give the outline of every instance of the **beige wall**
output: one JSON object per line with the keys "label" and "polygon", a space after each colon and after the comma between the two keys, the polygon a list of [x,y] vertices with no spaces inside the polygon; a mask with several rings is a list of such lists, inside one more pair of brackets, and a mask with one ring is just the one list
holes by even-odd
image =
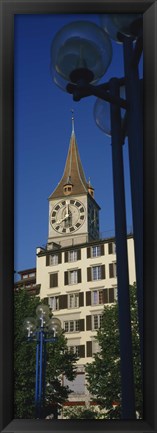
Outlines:
{"label": "beige wall", "polygon": [[[64,263],[64,251],[62,251],[62,263],[57,265],[50,266],[46,266],[46,257],[44,256],[37,257],[37,284],[41,285],[40,295],[41,299],[46,297],[63,295],[66,294],[84,292],[84,306],[77,308],[70,308],[54,311],[53,314],[57,316],[61,321],[63,328],[64,326],[64,321],[84,319],[85,331],[79,332],[73,332],[65,334],[68,341],[68,345],[86,345],[86,341],[93,340],[96,333],[96,331],[86,331],[86,316],[94,314],[100,314],[103,310],[103,305],[94,305],[86,306],[86,292],[95,289],[108,288],[117,286],[117,278],[109,278],[109,263],[116,262],[116,254],[108,254],[108,241],[104,241],[105,251],[105,255],[91,258],[87,258],[87,247],[81,247],[81,260],[73,262]],[[105,265],[106,273],[106,278],[102,280],[92,281],[87,282],[87,268],[93,265]],[[64,286],[64,274],[67,270],[80,269],[82,270],[82,282],[78,284],[68,285]],[[130,284],[134,283],[136,279],[135,277],[134,258],[134,243],[133,238],[128,238],[127,245],[128,243],[129,271],[129,276]],[[50,288],[50,274],[57,271],[58,275],[58,287]],[[79,358],[78,364],[84,364],[91,361],[92,358],[85,356],[85,358]],[[41,250],[37,249],[37,255]]]}

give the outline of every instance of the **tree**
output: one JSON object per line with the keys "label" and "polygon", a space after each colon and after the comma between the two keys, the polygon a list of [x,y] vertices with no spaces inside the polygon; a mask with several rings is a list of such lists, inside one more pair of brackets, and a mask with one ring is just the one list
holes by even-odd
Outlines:
{"label": "tree", "polygon": [[[106,409],[105,419],[120,418],[121,414],[121,391],[120,368],[119,330],[118,321],[118,302],[109,306],[105,306],[104,309],[101,329],[98,330],[96,338],[99,344],[100,351],[94,355],[94,362],[86,365],[86,374],[88,385],[88,389],[94,400],[100,407]],[[136,410],[141,418],[142,416],[142,386],[141,373],[140,350],[138,323],[137,310],[136,285],[130,287],[131,322],[132,330],[133,359],[134,373],[135,392]]]}
{"label": "tree", "polygon": [[[35,386],[36,347],[36,341],[27,341],[23,328],[23,322],[25,317],[35,317],[36,313],[36,308],[40,301],[39,297],[29,295],[25,289],[21,289],[14,294],[14,414],[15,418],[35,418],[34,404]],[[68,380],[73,380],[76,375],[75,365],[77,360],[76,356],[68,351],[66,339],[62,333],[55,343],[47,343],[47,357],[46,380],[46,385],[45,406],[43,409],[43,417],[46,417],[50,413],[54,412],[55,417],[59,405],[66,401],[71,391],[62,384],[62,378],[64,374]]]}
{"label": "tree", "polygon": [[97,419],[99,418],[99,414],[98,411],[91,410],[90,408],[86,407],[74,406],[74,407],[66,409],[65,408],[63,413],[66,418],[71,419]]}

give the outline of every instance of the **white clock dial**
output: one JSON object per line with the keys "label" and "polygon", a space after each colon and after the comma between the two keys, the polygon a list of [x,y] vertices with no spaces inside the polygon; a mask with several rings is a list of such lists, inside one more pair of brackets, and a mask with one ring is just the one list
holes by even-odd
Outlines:
{"label": "white clock dial", "polygon": [[62,200],[57,203],[53,208],[50,217],[50,221],[53,228],[53,229],[59,233],[71,233],[77,230],[81,227],[85,220],[86,213],[84,205],[79,201],[74,199],[70,199],[68,200]]}

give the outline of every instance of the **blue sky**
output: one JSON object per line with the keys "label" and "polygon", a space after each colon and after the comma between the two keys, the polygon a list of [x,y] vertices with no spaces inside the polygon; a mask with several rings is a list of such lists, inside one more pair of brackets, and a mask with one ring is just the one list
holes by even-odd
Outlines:
{"label": "blue sky", "polygon": [[[85,98],[78,102],[74,102],[71,95],[63,91],[53,83],[50,71],[50,47],[56,32],[69,22],[84,19],[93,21],[99,25],[99,16],[93,15],[52,14],[54,15],[16,15],[15,20],[14,59],[15,64],[14,87],[15,91],[14,122],[15,127],[14,140],[14,158],[15,174],[14,178],[15,190],[15,229],[14,234],[15,256],[15,262],[14,266],[16,271],[34,267],[36,263],[36,247],[46,245],[48,233],[48,198],[58,183],[62,175],[68,150],[71,131],[71,109],[74,109],[75,123],[75,131],[80,155],[87,180],[90,176],[92,185],[95,189],[95,199],[101,208],[100,215],[100,231],[106,236],[108,232],[114,230],[114,219],[111,150],[111,139],[104,134],[97,126],[94,119],[93,112],[95,97]],[[115,76],[120,77],[124,75],[123,68],[123,57],[122,46],[112,41],[113,55],[111,64],[102,81],[105,82]],[[132,226],[128,156],[127,141],[124,147],[124,160],[126,192],[127,225]]]}

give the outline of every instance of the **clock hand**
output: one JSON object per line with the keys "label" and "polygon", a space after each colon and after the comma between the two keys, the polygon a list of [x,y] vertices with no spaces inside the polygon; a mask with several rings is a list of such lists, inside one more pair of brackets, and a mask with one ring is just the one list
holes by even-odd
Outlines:
{"label": "clock hand", "polygon": [[59,224],[66,219],[67,219],[68,216],[69,218],[69,214],[66,214],[65,217],[57,221],[58,225]]}

